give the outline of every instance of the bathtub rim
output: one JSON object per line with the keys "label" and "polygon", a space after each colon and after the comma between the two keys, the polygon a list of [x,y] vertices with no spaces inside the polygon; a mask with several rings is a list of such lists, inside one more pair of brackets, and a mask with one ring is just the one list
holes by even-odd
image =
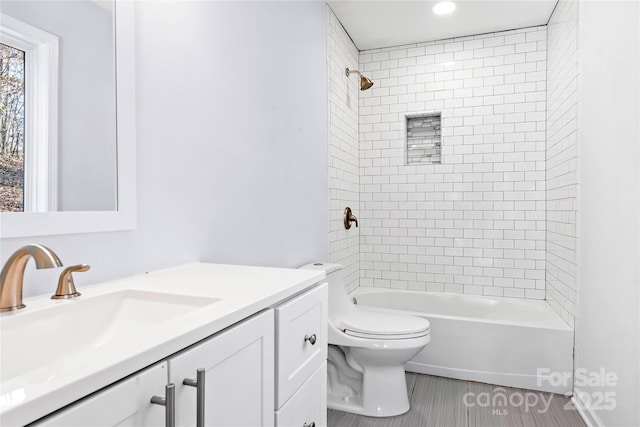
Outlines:
{"label": "bathtub rim", "polygon": [[545,325],[535,324],[526,321],[508,320],[503,320],[479,317],[438,314],[433,313],[382,307],[363,305],[358,304],[359,306],[372,308],[379,310],[404,313],[417,316],[425,317],[429,316],[452,320],[477,321],[493,324],[506,325],[515,325],[521,327],[550,329],[574,332],[574,329],[563,320],[553,309],[546,300],[538,300],[504,297],[441,292],[415,290],[407,289],[386,288],[364,287],[361,286],[348,293],[349,298],[356,297],[362,293],[374,293],[397,292],[417,295],[454,296],[476,299],[493,300],[497,300],[508,304],[511,301],[525,302],[537,304],[539,302],[545,305],[545,310],[554,318],[556,325]]}

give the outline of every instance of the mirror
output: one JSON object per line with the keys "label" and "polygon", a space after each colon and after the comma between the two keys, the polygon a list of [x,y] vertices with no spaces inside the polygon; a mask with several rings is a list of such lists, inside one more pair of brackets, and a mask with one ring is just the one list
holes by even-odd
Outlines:
{"label": "mirror", "polygon": [[[5,16],[10,12],[17,14],[8,4],[25,5],[42,20],[50,15],[40,8],[41,4],[64,8],[75,7],[82,3],[83,7],[110,17],[111,25],[103,24],[103,28],[110,27],[110,53],[94,58],[85,57],[85,62],[91,62],[93,71],[84,71],[79,74],[90,74],[91,87],[80,90],[67,87],[81,78],[77,74],[71,83],[65,81],[64,76],[69,66],[60,59],[59,68],[59,109],[57,120],[50,120],[45,132],[57,128],[58,146],[56,150],[36,159],[37,164],[57,165],[57,173],[53,175],[58,179],[57,202],[59,209],[37,209],[33,211],[0,213],[0,238],[58,234],[68,234],[133,229],[135,225],[135,59],[134,2],[126,1],[106,2],[98,1],[3,1],[1,13]],[[67,125],[68,107],[62,108],[67,89],[72,93],[70,102],[100,112],[82,120],[73,120]],[[57,36],[60,53],[73,43],[66,41],[58,34],[38,28],[42,33]],[[51,112],[53,104],[37,102],[38,120],[42,119],[41,109]],[[77,17],[72,19],[64,17],[67,27],[76,26]],[[28,172],[25,176],[25,185],[32,177]],[[97,84],[97,74],[105,78]],[[47,79],[38,80],[46,87]],[[84,41],[90,46],[98,42]],[[48,40],[49,47],[56,44]],[[100,145],[94,145],[94,141],[101,141]],[[115,61],[114,56],[114,31],[115,35]],[[111,82],[107,88],[106,78]],[[3,18],[2,27],[7,27]],[[50,82],[52,75],[46,74]],[[87,28],[84,24],[76,27]]]}
{"label": "mirror", "polygon": [[3,83],[0,96],[0,159],[4,176],[2,185],[14,185],[1,193],[0,209],[4,211],[97,211],[116,210],[116,96],[113,5],[109,2],[84,0],[78,1],[25,1],[3,0],[1,13],[2,27],[0,31],[0,77]]}

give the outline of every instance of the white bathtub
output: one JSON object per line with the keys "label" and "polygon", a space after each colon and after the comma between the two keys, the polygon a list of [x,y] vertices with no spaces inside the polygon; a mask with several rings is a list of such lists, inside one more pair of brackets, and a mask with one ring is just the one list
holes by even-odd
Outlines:
{"label": "white bathtub", "polygon": [[408,371],[507,386],[566,394],[571,392],[573,365],[573,331],[551,308],[545,301],[515,299],[360,287],[351,293],[359,305],[377,307],[387,310],[400,311],[429,319],[431,326],[431,343],[405,366]]}

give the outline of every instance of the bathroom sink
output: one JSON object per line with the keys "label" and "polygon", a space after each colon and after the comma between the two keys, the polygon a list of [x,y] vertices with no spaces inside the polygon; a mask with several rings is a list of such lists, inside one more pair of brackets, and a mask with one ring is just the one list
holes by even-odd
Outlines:
{"label": "bathroom sink", "polygon": [[40,308],[30,313],[28,307],[21,311],[0,316],[0,382],[10,380],[28,372],[44,379],[55,375],[56,367],[64,364],[66,358],[78,356],[91,351],[105,349],[114,346],[123,347],[145,333],[152,333],[164,324],[200,308],[221,301],[215,298],[201,297],[136,290],[122,290],[87,298],[83,297],[74,300],[52,301],[50,306]]}

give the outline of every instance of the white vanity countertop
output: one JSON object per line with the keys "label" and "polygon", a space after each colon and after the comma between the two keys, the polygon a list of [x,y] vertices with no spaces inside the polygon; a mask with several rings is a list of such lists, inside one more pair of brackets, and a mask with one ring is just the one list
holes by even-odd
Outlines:
{"label": "white vanity countertop", "polygon": [[[216,303],[195,308],[167,322],[147,326],[143,333],[120,336],[108,344],[70,355],[62,360],[13,378],[0,381],[0,424],[4,426],[23,425],[34,421],[93,392],[154,363],[194,343],[220,331],[264,309],[275,305],[321,281],[326,276],[320,271],[196,263],[86,287],[79,287],[81,297],[70,300],[51,300],[49,295],[25,299],[26,309],[0,314],[0,324],[10,316],[17,321],[21,315],[49,309],[54,305],[72,304],[91,298],[123,290],[133,290],[220,299]],[[11,349],[4,348],[3,354]]]}

